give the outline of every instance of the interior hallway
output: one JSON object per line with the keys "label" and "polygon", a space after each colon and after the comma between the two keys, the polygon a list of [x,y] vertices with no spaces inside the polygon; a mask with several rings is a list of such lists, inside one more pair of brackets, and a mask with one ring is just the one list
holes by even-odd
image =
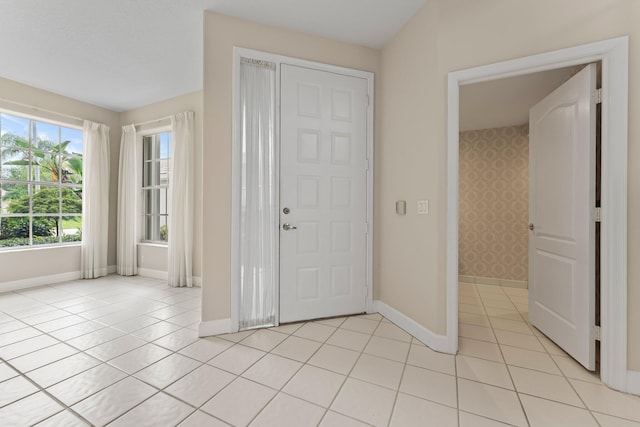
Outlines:
{"label": "interior hallway", "polygon": [[89,425],[138,426],[216,426],[235,425],[270,426],[498,426],[502,425],[535,426],[640,426],[640,398],[611,391],[526,323],[527,290],[467,284],[460,284],[460,354],[456,357],[434,352],[378,314],[324,320],[204,339],[197,338],[201,289],[168,288],[165,282],[139,277],[111,276],[90,281],[77,281],[0,294],[0,418],[3,426],[80,426]]}

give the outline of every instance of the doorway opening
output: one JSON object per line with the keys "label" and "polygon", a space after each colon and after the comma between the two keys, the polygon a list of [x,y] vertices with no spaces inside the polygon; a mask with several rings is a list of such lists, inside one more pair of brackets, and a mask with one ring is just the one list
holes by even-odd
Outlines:
{"label": "doorway opening", "polygon": [[481,67],[450,73],[448,83],[448,174],[447,277],[448,301],[447,335],[449,351],[456,352],[458,347],[458,210],[460,86],[491,81],[543,71],[575,66],[598,61],[602,62],[603,93],[602,114],[602,151],[601,262],[601,292],[602,296],[601,321],[601,377],[603,382],[613,388],[626,391],[627,384],[626,271],[626,211],[627,93],[628,79],[627,38],[619,38]]}
{"label": "doorway opening", "polygon": [[[587,64],[463,86],[460,91],[459,183],[459,274],[460,284],[459,307],[459,336],[465,339],[483,339],[517,347],[520,339],[526,349],[548,352],[550,357],[563,356],[576,358],[592,370],[597,370],[596,338],[581,340],[573,337],[580,334],[589,335],[594,325],[599,328],[598,271],[599,248],[596,243],[596,223],[590,220],[590,210],[600,206],[599,193],[598,118],[595,110],[599,104],[591,93],[600,86],[601,63],[597,63],[585,70]],[[586,277],[577,281],[594,304],[586,304],[582,311],[587,318],[575,317],[581,326],[568,326],[569,334],[561,333],[571,315],[561,317],[561,323],[541,317],[552,319],[558,309],[572,311],[562,307],[559,298],[565,285],[570,293],[570,282],[546,272],[543,280],[529,263],[559,263],[559,269],[565,265],[558,260],[558,248],[549,246],[547,237],[546,247],[537,249],[533,236],[546,236],[554,229],[553,244],[559,244],[562,240],[557,232],[565,216],[573,222],[581,219],[568,212],[562,216],[561,199],[550,194],[565,180],[550,175],[564,175],[556,169],[571,171],[574,160],[583,159],[587,162],[573,173],[592,175],[572,191],[586,201],[584,232],[576,234],[569,229],[561,254],[572,254],[573,238],[592,248],[593,254],[588,257]],[[530,112],[535,105],[538,112],[544,107],[544,117],[561,117],[558,113],[569,105],[576,92],[574,88],[578,79],[583,79],[593,76],[582,92],[592,100],[588,103],[576,105],[576,111],[591,112],[584,123],[592,141],[577,133],[573,143],[582,155],[577,159],[560,157],[561,150],[565,143],[572,144],[573,136],[564,137],[553,143],[541,140],[540,131],[541,122],[535,122],[530,146],[529,136]],[[543,148],[548,143],[554,159],[570,160],[560,168],[550,167],[542,159],[528,158]],[[544,217],[549,208],[553,211],[543,231],[536,216]],[[558,109],[549,107],[552,97],[558,98],[565,93],[571,96],[562,99]],[[551,206],[530,205],[530,200],[554,200]],[[542,188],[541,184],[548,179],[554,181],[552,189]],[[581,292],[570,306],[575,306],[585,295]],[[572,115],[563,119],[569,128],[574,119]],[[543,107],[536,106],[544,100]]]}

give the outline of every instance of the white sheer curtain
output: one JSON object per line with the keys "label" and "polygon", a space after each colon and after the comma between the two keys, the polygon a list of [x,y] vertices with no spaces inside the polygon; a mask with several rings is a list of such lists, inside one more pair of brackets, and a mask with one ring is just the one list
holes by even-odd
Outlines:
{"label": "white sheer curtain", "polygon": [[109,126],[84,120],[83,131],[83,189],[82,193],[83,207],[82,239],[81,254],[81,278],[95,278],[107,275],[108,265],[107,255],[108,241],[109,197],[109,169],[110,165]]}
{"label": "white sheer curtain", "polygon": [[275,325],[277,285],[276,259],[278,236],[278,224],[276,191],[275,112],[275,65],[261,61],[242,59],[240,67],[240,91],[242,159],[241,183],[240,256],[240,277],[241,283],[239,325],[241,330],[261,326]]}
{"label": "white sheer curtain", "polygon": [[171,117],[172,136],[168,194],[169,199],[168,216],[168,284],[173,287],[188,286],[193,286],[192,264],[193,260],[193,221],[194,213],[193,182],[194,112],[183,112]]}
{"label": "white sheer curtain", "polygon": [[138,213],[139,193],[138,188],[139,162],[135,125],[127,125],[122,127],[122,136],[121,140],[118,182],[117,240],[117,273],[124,276],[137,275],[137,261],[138,225],[139,217]]}

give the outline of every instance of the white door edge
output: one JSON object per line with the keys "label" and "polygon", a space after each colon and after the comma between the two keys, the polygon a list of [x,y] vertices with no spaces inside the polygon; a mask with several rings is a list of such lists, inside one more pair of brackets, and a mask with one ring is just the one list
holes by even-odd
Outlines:
{"label": "white door edge", "polygon": [[[375,101],[374,80],[374,73],[366,71],[301,59],[244,48],[234,47],[234,51],[232,121],[233,125],[232,138],[232,199],[231,222],[231,311],[230,332],[237,332],[239,328],[240,284],[240,190],[241,153],[239,149],[240,123],[237,112],[240,94],[240,58],[246,58],[269,61],[276,64],[276,124],[276,139],[279,145],[280,68],[280,64],[287,64],[356,77],[367,80],[369,103],[367,110],[367,135],[366,139],[367,155],[369,166],[366,177],[367,195],[367,200],[366,204],[368,231],[366,239],[366,284],[367,294],[364,306],[369,313],[373,310],[373,215],[374,153],[374,105]],[[276,264],[279,264],[278,254],[276,254]],[[279,201],[275,204],[279,207]]]}
{"label": "white door edge", "polygon": [[447,182],[447,348],[435,349],[456,354],[458,347],[458,232],[459,132],[459,86],[598,61],[602,61],[602,83],[603,91],[602,114],[602,183],[601,264],[601,380],[612,389],[628,392],[627,343],[627,212],[628,90],[628,36],[621,37],[454,72],[448,73],[448,106],[447,149],[448,157]]}

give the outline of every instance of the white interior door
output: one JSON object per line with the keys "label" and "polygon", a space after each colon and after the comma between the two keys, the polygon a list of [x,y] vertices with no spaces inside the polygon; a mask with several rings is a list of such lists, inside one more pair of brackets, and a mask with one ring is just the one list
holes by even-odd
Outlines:
{"label": "white interior door", "polygon": [[582,70],[530,110],[530,221],[533,226],[529,241],[529,316],[530,322],[589,370],[595,370],[595,267],[595,115],[596,67],[592,64]]}
{"label": "white interior door", "polygon": [[280,222],[280,323],[365,312],[366,285],[367,169],[367,104],[368,85],[365,79],[283,64],[281,68]]}

